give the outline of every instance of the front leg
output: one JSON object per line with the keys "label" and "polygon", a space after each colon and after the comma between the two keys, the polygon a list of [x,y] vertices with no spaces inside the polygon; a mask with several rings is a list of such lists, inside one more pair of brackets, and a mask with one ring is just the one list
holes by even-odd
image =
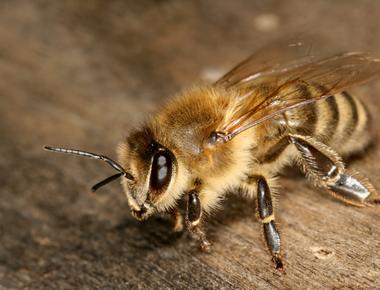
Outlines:
{"label": "front leg", "polygon": [[206,251],[210,250],[211,243],[206,239],[206,235],[202,230],[200,224],[201,224],[202,210],[201,202],[199,198],[199,193],[197,190],[193,190],[187,193],[186,224],[188,229],[200,242],[200,246],[202,250]]}

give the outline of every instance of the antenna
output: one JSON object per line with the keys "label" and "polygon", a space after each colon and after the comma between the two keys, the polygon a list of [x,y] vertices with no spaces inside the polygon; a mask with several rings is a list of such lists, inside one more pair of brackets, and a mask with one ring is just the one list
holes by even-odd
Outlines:
{"label": "antenna", "polygon": [[120,172],[116,174],[111,176],[96,184],[92,187],[92,191],[94,192],[99,188],[113,181],[122,176],[123,176],[128,179],[133,181],[134,177],[129,173],[118,163],[110,158],[103,155],[101,155],[85,151],[74,149],[63,148],[47,146],[44,146],[44,149],[48,151],[61,153],[87,157],[94,159],[102,160],[108,164],[113,168],[118,171]]}

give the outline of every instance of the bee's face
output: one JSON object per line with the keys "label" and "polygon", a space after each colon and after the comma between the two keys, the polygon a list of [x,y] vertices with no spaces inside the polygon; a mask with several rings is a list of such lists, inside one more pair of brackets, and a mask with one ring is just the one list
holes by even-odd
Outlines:
{"label": "bee's face", "polygon": [[175,202],[175,199],[168,193],[170,186],[174,181],[177,165],[175,156],[171,151],[153,140],[151,134],[140,131],[128,137],[127,144],[120,147],[119,153],[122,163],[129,167],[130,171],[134,177],[133,181],[125,179],[122,182],[128,201],[133,216],[139,220],[146,219],[155,212],[163,210],[167,205]]}

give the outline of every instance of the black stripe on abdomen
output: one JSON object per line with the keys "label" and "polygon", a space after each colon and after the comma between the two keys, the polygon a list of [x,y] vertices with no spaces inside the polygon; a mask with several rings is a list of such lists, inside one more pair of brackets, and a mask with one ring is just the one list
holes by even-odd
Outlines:
{"label": "black stripe on abdomen", "polygon": [[351,117],[349,121],[347,122],[345,127],[344,134],[346,137],[351,136],[355,130],[358,124],[359,119],[357,106],[355,101],[353,97],[348,93],[345,90],[343,93],[342,91],[342,96],[344,96],[346,100],[349,105],[351,112]]}
{"label": "black stripe on abdomen", "polygon": [[339,112],[338,105],[336,101],[336,97],[333,95],[329,97],[325,100],[325,101],[328,106],[329,111],[329,115],[330,117],[328,121],[327,119],[328,124],[326,132],[323,133],[326,137],[326,141],[328,141],[332,139],[333,138],[339,123]]}
{"label": "black stripe on abdomen", "polygon": [[[318,118],[316,105],[315,101],[305,106],[296,109],[295,114],[296,118],[302,118],[303,122],[299,126],[291,128],[299,134],[312,136],[316,129]],[[314,97],[308,85],[300,82],[297,86],[298,93],[301,94],[304,99],[310,99]],[[288,112],[291,113],[291,111]]]}

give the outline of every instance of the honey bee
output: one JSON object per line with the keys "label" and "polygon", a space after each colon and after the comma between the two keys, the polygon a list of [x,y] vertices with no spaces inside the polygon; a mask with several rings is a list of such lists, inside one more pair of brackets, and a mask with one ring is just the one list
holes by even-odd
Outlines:
{"label": "honey bee", "polygon": [[[342,158],[363,150],[371,141],[371,119],[364,104],[346,91],[349,87],[366,82],[380,74],[380,59],[363,53],[342,53],[322,58],[311,53],[309,43],[297,42],[262,49],[238,65],[213,84],[187,89],[171,100],[139,129],[131,133],[118,148],[119,163],[105,156],[84,151],[45,146],[46,150],[93,158],[105,161],[118,172],[93,186],[93,191],[120,177],[133,216],[140,221],[146,219],[155,213],[170,213],[175,219],[175,230],[182,230],[184,226],[199,240],[202,249],[207,250],[211,247],[201,226],[205,216],[217,208],[227,192],[242,189],[248,198],[255,200],[257,217],[261,223],[266,245],[277,270],[284,269],[279,231],[275,221],[274,194],[279,187],[277,177],[285,166],[294,164],[300,167],[313,185],[326,190],[338,199],[355,206],[371,206],[380,203],[380,197],[371,182],[346,168]],[[178,201],[186,199],[186,212],[184,218],[179,210]]]}

